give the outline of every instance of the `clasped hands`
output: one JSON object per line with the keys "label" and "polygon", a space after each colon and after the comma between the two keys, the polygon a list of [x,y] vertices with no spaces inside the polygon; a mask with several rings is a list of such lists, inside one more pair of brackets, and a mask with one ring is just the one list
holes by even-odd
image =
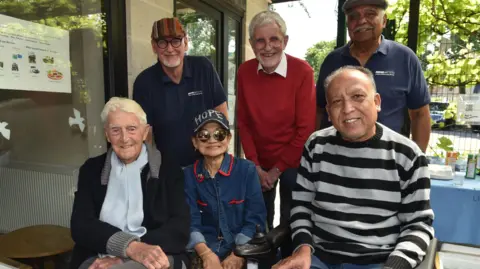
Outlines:
{"label": "clasped hands", "polygon": [[275,185],[275,183],[278,179],[282,173],[275,167],[271,168],[268,172],[264,170],[259,166],[256,166],[257,172],[258,173],[262,189],[263,192],[271,190]]}
{"label": "clasped hands", "polygon": [[[171,266],[166,255],[160,247],[139,242],[134,241],[129,244],[126,251],[127,256],[131,259],[143,265],[148,269],[167,269]],[[118,257],[104,257],[102,258],[97,258],[94,262],[88,269],[107,269],[115,265],[123,263],[122,259]]]}
{"label": "clasped hands", "polygon": [[204,269],[240,269],[243,267],[244,263],[244,259],[235,255],[232,253],[226,258],[225,258],[223,262],[221,262],[216,254],[210,250],[207,250],[207,251],[199,255],[202,260]]}

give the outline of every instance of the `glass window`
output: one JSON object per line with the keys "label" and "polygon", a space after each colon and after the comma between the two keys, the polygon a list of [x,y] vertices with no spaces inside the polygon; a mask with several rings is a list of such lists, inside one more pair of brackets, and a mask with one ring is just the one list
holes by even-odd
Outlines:
{"label": "glass window", "polygon": [[176,13],[182,24],[186,29],[189,40],[189,47],[187,53],[188,55],[203,56],[207,57],[213,63],[216,68],[217,66],[217,42],[218,22],[215,17],[192,7],[180,1],[177,1],[177,6]]}
{"label": "glass window", "polygon": [[[223,84],[226,91],[228,103],[228,111],[230,122],[230,127],[233,135],[229,148],[229,152],[235,154],[235,145],[236,141],[235,130],[235,107],[236,85],[236,74],[239,61],[239,45],[240,26],[239,22],[224,14],[226,20],[226,24],[220,25],[221,12],[207,5],[186,1],[176,1],[176,14],[186,29],[189,39],[189,48],[187,54],[191,55],[202,56],[209,58],[216,68],[218,73],[222,79]],[[226,43],[218,39],[218,34],[225,31],[228,36]],[[223,56],[220,60],[219,56]],[[223,65],[218,64],[223,62]]]}
{"label": "glass window", "polygon": [[103,1],[60,0],[54,1],[27,1],[5,0],[0,2],[0,95],[0,198],[0,233],[35,224],[46,223],[68,226],[79,167],[90,157],[105,153],[106,145],[100,113],[105,103],[105,81],[107,69],[106,24],[103,9]]}
{"label": "glass window", "polygon": [[56,168],[79,167],[88,156],[96,155],[105,150],[105,142],[99,117],[100,111],[105,101],[104,88],[105,22],[100,0],[96,5],[90,4],[88,8],[79,3],[77,5],[65,4],[61,1],[47,12],[38,12],[42,9],[31,1],[9,1],[0,5],[0,10],[6,10],[0,17],[0,60],[2,68],[0,68],[0,122],[3,122],[3,136],[0,136],[0,154],[3,163],[25,168],[32,165],[48,172],[59,172]]}
{"label": "glass window", "polygon": [[230,127],[232,131],[232,139],[230,143],[229,150],[231,154],[235,154],[235,143],[237,140],[235,133],[236,129],[235,118],[236,90],[236,75],[238,67],[238,53],[237,49],[239,41],[238,39],[239,33],[239,22],[231,18],[228,18],[228,54],[227,77],[228,75],[227,87],[228,97],[227,95],[228,103],[228,110],[230,121]]}

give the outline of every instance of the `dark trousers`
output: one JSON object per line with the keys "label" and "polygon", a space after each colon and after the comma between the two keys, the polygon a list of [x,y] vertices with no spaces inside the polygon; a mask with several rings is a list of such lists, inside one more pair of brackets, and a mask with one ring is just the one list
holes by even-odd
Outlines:
{"label": "dark trousers", "polygon": [[[292,192],[296,182],[297,172],[297,168],[289,168],[284,171],[272,189],[263,193],[265,204],[267,211],[267,226],[269,230],[273,229],[273,222],[275,210],[275,206],[276,188],[278,181],[280,186],[280,225],[284,225],[289,227],[290,212],[291,208],[292,198]],[[291,237],[289,236],[287,240],[282,244],[281,249],[282,257],[284,258],[290,256],[293,250],[292,245]]]}

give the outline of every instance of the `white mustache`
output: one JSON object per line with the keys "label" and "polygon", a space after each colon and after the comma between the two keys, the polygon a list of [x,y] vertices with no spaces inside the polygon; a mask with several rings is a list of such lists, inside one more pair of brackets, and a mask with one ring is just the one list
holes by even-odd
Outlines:
{"label": "white mustache", "polygon": [[374,27],[366,26],[362,26],[360,27],[359,27],[355,29],[354,28],[354,33],[358,32],[362,30],[372,30],[373,28]]}

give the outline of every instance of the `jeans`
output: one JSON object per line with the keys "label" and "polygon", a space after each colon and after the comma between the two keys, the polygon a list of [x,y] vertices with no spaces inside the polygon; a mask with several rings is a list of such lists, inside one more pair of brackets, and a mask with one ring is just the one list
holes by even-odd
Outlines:
{"label": "jeans", "polygon": [[383,268],[383,264],[374,264],[364,265],[344,264],[330,264],[323,262],[317,257],[313,255],[312,256],[311,267],[309,268],[314,269],[381,269]]}
{"label": "jeans", "polygon": [[[279,178],[272,189],[263,193],[265,204],[267,211],[267,226],[269,230],[273,229],[273,222],[274,216],[276,189],[277,183],[279,180],[280,190],[280,225],[284,225],[289,226],[290,213],[292,200],[292,192],[294,187],[296,183],[297,173],[297,168],[289,168],[284,171]],[[281,247],[281,253],[283,258],[290,256],[293,250],[292,245],[291,237],[288,237],[284,242]]]}

